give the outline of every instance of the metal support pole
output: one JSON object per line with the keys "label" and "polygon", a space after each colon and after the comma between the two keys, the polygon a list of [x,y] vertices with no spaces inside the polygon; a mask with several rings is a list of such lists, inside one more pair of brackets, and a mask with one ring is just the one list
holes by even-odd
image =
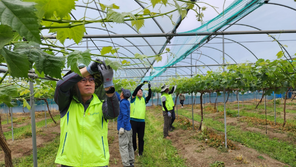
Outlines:
{"label": "metal support pole", "polygon": [[[224,120],[225,134],[225,148],[227,148],[227,134],[226,119],[226,103],[225,99],[226,101],[225,96],[225,87],[223,88],[224,100]],[[225,63],[225,57],[224,42],[224,35],[222,35],[223,39],[222,37],[223,43],[222,41],[223,55],[223,72],[225,72],[225,65],[224,67]]]}
{"label": "metal support pole", "polygon": [[156,104],[157,102],[156,107],[158,104],[159,98],[159,94],[157,92],[157,100]]}
{"label": "metal support pole", "polygon": [[241,97],[242,103],[242,108],[243,106],[243,95],[245,94],[242,94],[242,99]]}
{"label": "metal support pole", "polygon": [[9,114],[10,110],[9,112],[9,107],[7,105],[7,125],[9,122]]}
{"label": "metal support pole", "polygon": [[152,99],[151,97],[152,101],[152,107],[153,105],[153,99],[154,95],[153,97],[154,93],[152,93]]}
{"label": "metal support pole", "polygon": [[[176,101],[176,110],[177,120],[178,118],[178,106],[177,108],[178,104],[177,106],[178,102],[178,99]],[[175,68],[175,75],[177,75],[177,68]],[[176,97],[177,99],[178,97],[179,96]],[[175,65],[176,67],[176,64]]]}
{"label": "metal support pole", "polygon": [[46,104],[44,100],[45,115],[45,127],[47,127],[47,120],[46,115],[47,111],[46,108]]}
{"label": "metal support pole", "polygon": [[274,120],[276,126],[276,96],[274,91]]}
{"label": "metal support pole", "polygon": [[233,91],[231,91],[231,102],[235,101],[233,99]]}
{"label": "metal support pole", "polygon": [[194,131],[194,118],[193,105],[193,93],[191,94],[192,100],[192,119],[193,129]]}
{"label": "metal support pole", "polygon": [[34,92],[33,83],[34,82],[30,81],[30,101],[31,109],[30,113],[31,117],[31,121],[32,137],[33,153],[33,161],[34,167],[37,167],[37,152],[36,137],[36,133],[35,116],[35,109],[34,96]]}
{"label": "metal support pole", "polygon": [[266,95],[265,97],[265,101],[264,105],[265,109],[265,113],[266,127],[266,135],[267,133],[267,117],[266,104]]}
{"label": "metal support pole", "polygon": [[11,123],[12,137],[12,141],[14,141],[14,137],[13,128],[13,112],[11,107],[9,107],[9,111],[11,115]]}
{"label": "metal support pole", "polygon": [[[216,98],[219,98],[218,97],[218,92],[216,92]],[[216,109],[218,113],[218,105],[216,105]],[[217,100],[218,100],[219,99],[217,99]],[[215,100],[215,102],[216,102],[216,101]],[[218,103],[218,102],[217,101],[217,103]]]}
{"label": "metal support pole", "polygon": [[178,120],[178,106],[177,108],[178,104],[177,106],[178,102],[178,96],[176,96],[176,106],[175,104],[176,108],[176,112],[177,118]]}
{"label": "metal support pole", "polygon": [[237,91],[238,103],[238,118],[239,116],[239,91]]}
{"label": "metal support pole", "polygon": [[266,110],[266,96],[264,95],[265,96],[264,105],[264,110]]}

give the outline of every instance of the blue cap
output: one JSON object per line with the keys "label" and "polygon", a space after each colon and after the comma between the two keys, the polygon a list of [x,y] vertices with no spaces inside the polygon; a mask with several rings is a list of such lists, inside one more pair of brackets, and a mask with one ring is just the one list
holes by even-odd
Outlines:
{"label": "blue cap", "polygon": [[123,94],[123,95],[125,98],[129,98],[131,95],[131,94],[130,90],[122,88],[121,89],[121,90]]}

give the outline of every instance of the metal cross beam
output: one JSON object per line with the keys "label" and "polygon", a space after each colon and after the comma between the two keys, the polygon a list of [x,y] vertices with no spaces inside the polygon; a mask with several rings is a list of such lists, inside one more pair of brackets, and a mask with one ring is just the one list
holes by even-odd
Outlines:
{"label": "metal cross beam", "polygon": [[[82,38],[124,38],[143,37],[161,37],[180,36],[197,36],[216,35],[234,35],[253,34],[267,34],[265,33],[272,34],[292,33],[296,33],[296,30],[263,30],[261,31],[232,31],[212,32],[205,32],[185,33],[161,33],[141,34],[125,34],[105,35],[86,35]],[[41,37],[42,38],[56,39],[56,36],[54,35],[46,35]]]}

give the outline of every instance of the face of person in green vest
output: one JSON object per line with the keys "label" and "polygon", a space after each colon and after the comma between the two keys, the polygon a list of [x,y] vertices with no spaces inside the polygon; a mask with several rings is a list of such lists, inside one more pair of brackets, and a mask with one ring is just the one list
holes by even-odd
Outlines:
{"label": "face of person in green vest", "polygon": [[92,96],[93,92],[94,94],[95,88],[95,84],[93,76],[90,75],[84,78],[80,81],[77,84],[80,91],[81,96],[83,97]]}
{"label": "face of person in green vest", "polygon": [[143,92],[141,88],[137,93],[138,98],[139,97],[142,97],[143,96]]}

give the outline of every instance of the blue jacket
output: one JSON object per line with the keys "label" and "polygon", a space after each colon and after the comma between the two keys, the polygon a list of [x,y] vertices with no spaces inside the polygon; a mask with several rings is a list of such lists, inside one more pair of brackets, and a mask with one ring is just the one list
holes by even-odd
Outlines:
{"label": "blue jacket", "polygon": [[120,111],[119,115],[117,119],[117,129],[118,131],[121,127],[128,131],[132,130],[131,129],[130,118],[130,102],[128,100],[124,99],[123,98],[120,102]]}

